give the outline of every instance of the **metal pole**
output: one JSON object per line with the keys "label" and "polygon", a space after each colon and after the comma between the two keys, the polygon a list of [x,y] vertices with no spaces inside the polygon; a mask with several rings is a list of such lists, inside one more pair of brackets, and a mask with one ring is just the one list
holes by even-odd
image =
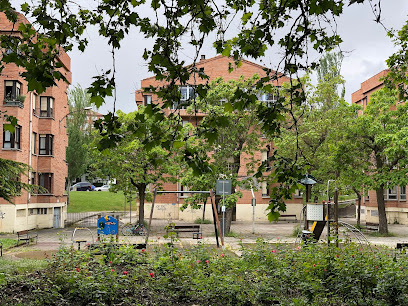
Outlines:
{"label": "metal pole", "polygon": [[[217,225],[219,231],[221,232],[221,227],[219,222],[218,215],[216,212],[217,210],[215,206],[215,196],[214,198],[214,202],[211,200],[212,201],[213,209],[213,214],[215,218],[215,221]],[[223,247],[224,245],[224,241],[222,235],[220,237],[221,239],[221,243]],[[211,189],[211,199],[213,198],[213,192]],[[217,230],[216,233],[217,235]],[[218,242],[218,237],[217,240]]]}
{"label": "metal pole", "polygon": [[336,247],[340,246],[339,245],[338,232],[339,225],[338,214],[338,192],[337,185],[336,183],[334,198],[334,213],[335,229],[336,243]]}
{"label": "metal pole", "polygon": [[132,223],[132,195],[130,192],[130,223]]}
{"label": "metal pole", "polygon": [[207,200],[206,198],[204,201],[203,207],[203,211],[202,222],[204,224],[205,217],[205,213]]}
{"label": "metal pole", "polygon": [[252,200],[251,205],[252,203],[253,208],[252,225],[252,234],[256,233],[255,232],[255,201],[256,201],[252,186],[251,184],[251,192],[253,197]]}
{"label": "metal pole", "polygon": [[151,210],[150,215],[148,227],[147,233],[145,241],[146,247],[147,245],[147,244],[150,233],[152,219],[154,208],[156,193],[156,187],[153,191],[153,197]]}
{"label": "metal pole", "polygon": [[127,199],[125,194],[124,199],[124,218],[126,214],[126,203]]}
{"label": "metal pole", "polygon": [[327,221],[327,233],[328,247],[330,244],[330,230],[329,213],[329,204],[330,200],[329,195],[329,189],[330,181],[334,182],[336,180],[328,180],[327,189],[327,211],[326,215]]}
{"label": "metal pole", "polygon": [[213,217],[214,229],[216,238],[217,248],[219,248],[218,234],[216,218],[216,212],[215,203],[213,201],[212,193],[210,193],[210,197],[212,206],[212,211]]}
{"label": "metal pole", "polygon": [[[225,185],[225,183],[223,180],[223,204],[222,208],[223,218],[223,227],[222,238],[224,239],[222,239],[224,242],[225,232],[225,192],[224,194],[225,187],[224,189]],[[223,247],[224,249],[224,244]]]}

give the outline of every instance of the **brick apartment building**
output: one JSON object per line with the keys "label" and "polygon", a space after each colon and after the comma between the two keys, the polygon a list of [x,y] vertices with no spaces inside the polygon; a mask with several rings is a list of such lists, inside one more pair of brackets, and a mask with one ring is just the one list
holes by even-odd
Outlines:
{"label": "brick apartment building", "polygon": [[[201,60],[196,64],[197,71],[204,71],[209,77],[210,81],[221,76],[224,81],[237,80],[242,76],[247,79],[257,74],[261,77],[265,76],[265,67],[246,60],[242,60],[242,66],[236,68],[229,74],[228,69],[230,63],[234,66],[234,61],[230,58],[219,55],[212,58],[206,59],[205,56],[201,56]],[[168,218],[193,221],[197,218],[202,217],[202,210],[195,210],[187,209],[182,212],[179,208],[182,204],[186,195],[174,194],[157,195],[156,201],[159,209],[155,209],[154,218]],[[269,190],[264,182],[260,189],[254,192],[256,200],[255,219],[259,221],[267,221],[267,216],[265,211],[269,202]],[[245,190],[241,190],[243,194],[242,198],[238,200],[236,211],[236,216],[237,220],[252,220],[252,208],[251,203],[252,195],[251,191]],[[139,89],[135,94],[135,100],[138,105],[146,105],[153,102],[160,103],[155,95],[151,93],[146,93]],[[295,214],[299,217],[302,206],[302,196],[295,197],[287,202],[287,214]],[[185,109],[180,109],[176,112],[181,116],[182,120],[190,122],[194,125],[198,116],[198,122],[206,114],[200,113],[194,115],[188,114]],[[141,80],[141,88],[162,85],[153,77]],[[163,187],[164,190],[175,191],[182,191],[184,187],[179,184],[166,183]],[[256,152],[254,157],[261,162],[266,159],[268,149],[266,145],[262,151]],[[192,93],[192,87],[188,86],[184,86],[180,88],[182,94],[182,98],[187,100]],[[283,76],[273,83],[277,87],[289,80],[286,76],[282,75]],[[276,98],[271,95],[262,95],[259,100],[269,102]],[[205,80],[191,78],[190,84],[193,85],[203,84]],[[247,177],[246,168],[243,164],[240,168],[239,177]],[[206,218],[212,219],[210,206],[206,210]],[[150,205],[147,204],[145,210],[147,215],[150,211]],[[244,154],[241,158],[241,162],[247,158]],[[207,200],[207,205],[211,202]]]}
{"label": "brick apartment building", "polygon": [[[18,125],[13,135],[4,129],[1,125],[0,141],[1,145],[0,158],[14,160],[28,165],[33,169],[20,179],[26,180],[30,183],[44,186],[49,192],[45,194],[33,194],[23,191],[21,196],[14,198],[14,205],[0,198],[0,216],[4,216],[0,221],[0,232],[14,232],[29,229],[38,228],[63,227],[66,214],[65,182],[67,175],[67,165],[65,161],[65,152],[68,141],[64,121],[68,113],[67,96],[66,92],[68,84],[63,81],[58,81],[56,86],[49,88],[43,93],[39,95],[34,92],[29,92],[25,81],[21,76],[23,69],[13,64],[7,64],[5,68],[0,75],[0,96],[3,100],[0,104],[0,110],[18,118]],[[0,12],[0,33],[20,36],[17,30],[19,23],[28,23],[27,19],[19,13],[18,24],[14,25]],[[71,82],[70,58],[62,49],[58,60],[63,64],[62,72],[70,84]]]}
{"label": "brick apartment building", "polygon": [[[408,205],[406,193],[406,186],[396,186],[384,190],[384,197],[386,209],[387,219],[389,223],[396,222],[403,224],[408,224]],[[390,70],[386,69],[363,82],[360,89],[352,94],[352,103],[359,105],[364,109],[366,108],[372,94],[384,87],[384,82],[380,79],[387,75]],[[379,223],[378,214],[376,193],[373,189],[367,192],[367,196],[363,196],[361,208],[361,222]]]}

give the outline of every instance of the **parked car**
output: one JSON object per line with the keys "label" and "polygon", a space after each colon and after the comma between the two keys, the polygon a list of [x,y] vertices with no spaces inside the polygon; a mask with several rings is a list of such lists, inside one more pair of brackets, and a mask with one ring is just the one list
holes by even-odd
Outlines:
{"label": "parked car", "polygon": [[100,187],[96,187],[95,190],[96,191],[109,191],[109,190],[111,186],[109,185],[104,185]]}
{"label": "parked car", "polygon": [[70,191],[90,191],[94,190],[92,188],[93,185],[91,183],[87,182],[80,182],[78,183],[77,183],[72,186],[71,185]]}

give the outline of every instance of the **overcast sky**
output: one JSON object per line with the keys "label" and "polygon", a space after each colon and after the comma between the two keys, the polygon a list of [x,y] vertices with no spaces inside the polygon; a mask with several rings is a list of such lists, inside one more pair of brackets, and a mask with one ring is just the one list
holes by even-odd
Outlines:
{"label": "overcast sky", "polygon": [[[342,51],[348,51],[343,62],[342,73],[346,81],[346,100],[350,102],[352,93],[360,88],[360,83],[386,68],[385,60],[395,51],[395,47],[386,34],[386,30],[380,25],[374,22],[374,16],[368,3],[361,5],[353,5],[345,9],[345,13],[338,21],[338,31],[343,40],[341,47]],[[153,42],[144,40],[142,36],[134,31],[132,36],[125,39],[120,50],[116,53],[117,87],[117,108],[127,112],[135,110],[134,91],[140,88],[140,80],[151,76],[142,57],[143,52],[145,47],[149,48]],[[103,70],[110,69],[111,59],[110,50],[105,41],[97,36],[94,29],[89,28],[86,33],[90,43],[88,49],[83,53],[76,50],[69,53],[71,60],[71,68],[73,75],[73,85],[78,84],[85,88],[92,82],[92,76],[99,74]],[[383,0],[381,20],[388,29],[400,29],[408,17],[408,0]],[[255,61],[274,69],[277,62],[277,54],[270,50],[262,61]],[[217,55],[209,41],[202,52],[207,58]],[[192,53],[188,49],[180,51],[180,58],[185,59],[186,63],[192,63],[192,58],[188,55]],[[113,109],[112,102],[110,101],[99,110],[104,113]]]}

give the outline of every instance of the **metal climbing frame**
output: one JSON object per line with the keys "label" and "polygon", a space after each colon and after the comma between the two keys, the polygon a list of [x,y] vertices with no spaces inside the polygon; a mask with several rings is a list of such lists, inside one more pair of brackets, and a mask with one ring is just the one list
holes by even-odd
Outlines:
{"label": "metal climbing frame", "polygon": [[[183,191],[157,191],[155,188],[153,191],[153,199],[152,204],[149,221],[147,233],[145,242],[147,246],[149,235],[150,237],[150,231],[153,214],[155,202],[155,199],[157,194],[173,193],[179,194],[180,193],[203,194],[209,194],[211,200],[213,216],[214,224],[214,231],[215,231],[217,247],[219,247],[218,234],[219,233],[221,233],[221,229],[217,213],[216,212],[214,194],[213,190],[205,191],[187,191],[189,192]],[[220,234],[220,238],[222,246],[224,246],[224,242],[222,236]],[[218,231],[217,229],[218,226]]]}
{"label": "metal climbing frame", "polygon": [[87,240],[75,239],[75,235],[77,231],[86,230],[90,232],[92,239],[92,243],[94,243],[94,237],[92,231],[88,228],[75,228],[72,234],[71,240],[72,242],[72,244],[77,243],[78,245],[78,250],[80,250],[81,244],[87,242]]}

